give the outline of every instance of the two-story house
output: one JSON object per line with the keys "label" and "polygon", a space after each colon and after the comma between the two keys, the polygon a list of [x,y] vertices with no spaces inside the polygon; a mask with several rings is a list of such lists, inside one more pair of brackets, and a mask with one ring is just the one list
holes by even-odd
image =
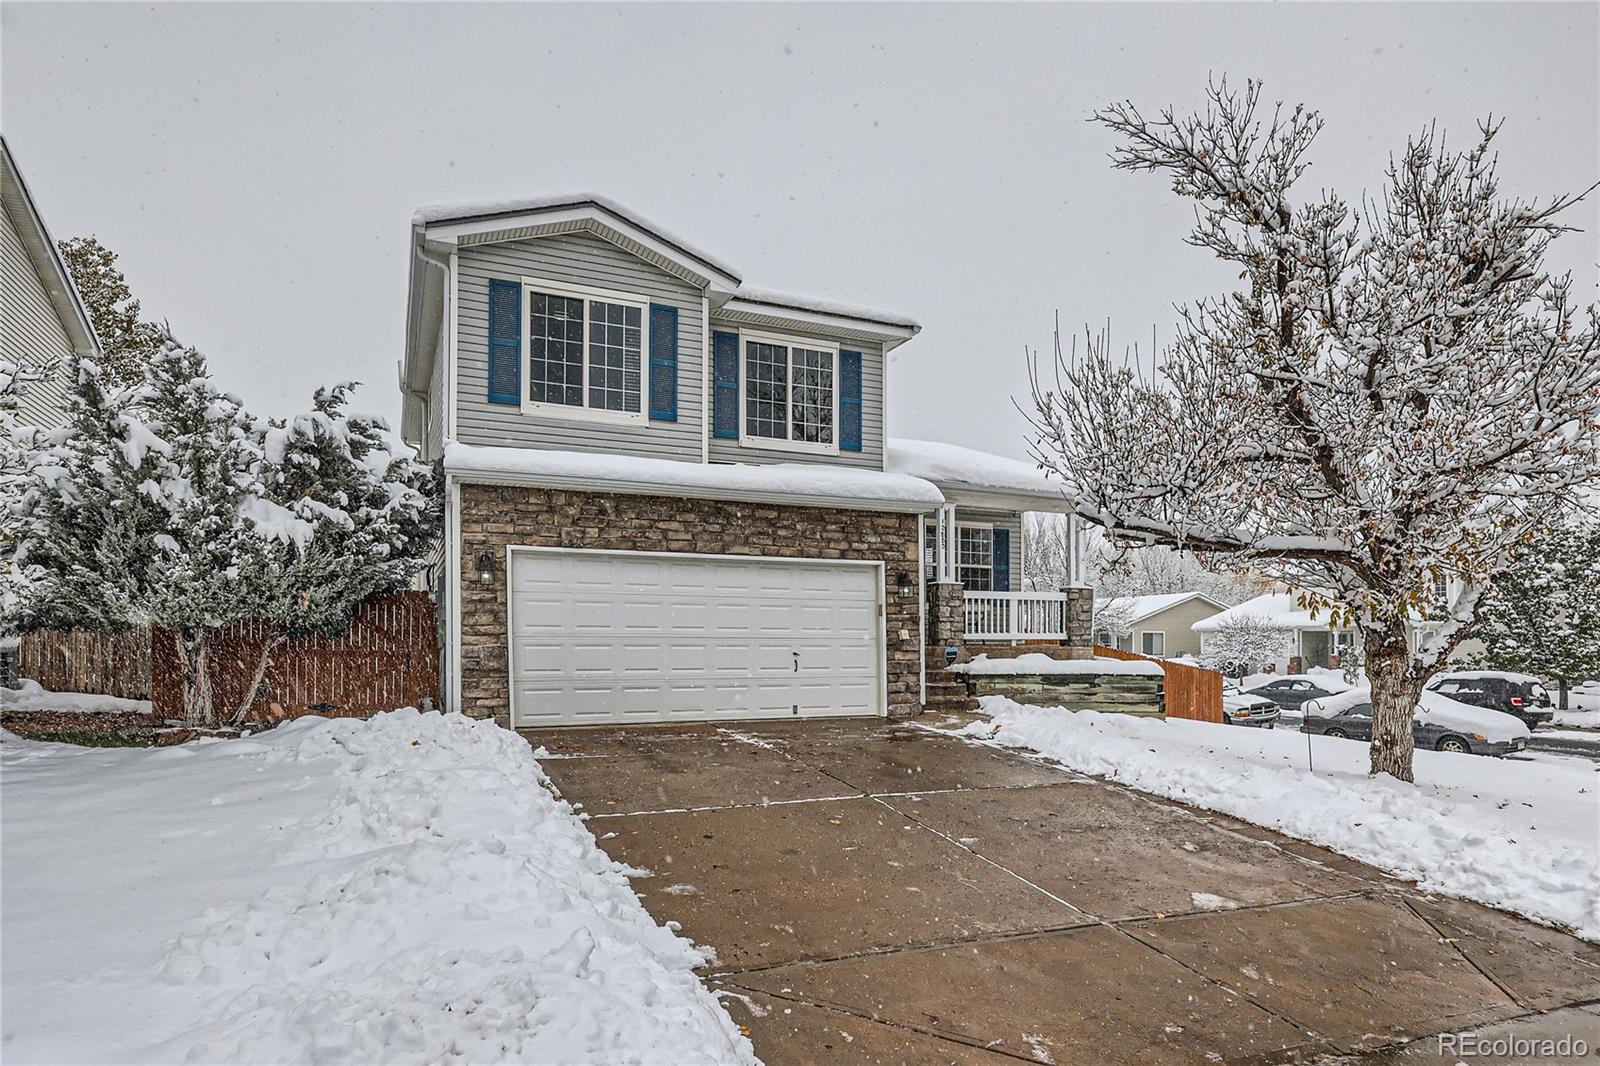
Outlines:
{"label": "two-story house", "polygon": [[[403,436],[427,459],[442,459],[447,485],[445,548],[436,589],[443,622],[444,705],[521,726],[917,713],[923,702],[932,641],[941,666],[946,640],[1061,636],[1064,594],[1020,594],[1021,512],[1071,511],[1058,486],[1028,464],[946,445],[888,440],[885,429],[888,353],[917,336],[919,324],[901,315],[752,290],[735,268],[603,197],[577,196],[424,208],[413,219],[405,359]],[[959,633],[937,616],[953,597]]]}

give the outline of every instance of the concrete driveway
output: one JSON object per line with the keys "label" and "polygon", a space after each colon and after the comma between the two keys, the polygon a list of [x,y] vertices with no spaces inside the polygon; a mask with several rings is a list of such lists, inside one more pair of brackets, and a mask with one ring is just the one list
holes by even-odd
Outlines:
{"label": "concrete driveway", "polygon": [[1268,1063],[1392,1049],[1415,1038],[1456,1030],[1589,1035],[1590,1051],[1600,1045],[1600,1013],[1577,1005],[1600,1002],[1600,948],[1480,906],[1424,895],[1359,863],[1255,827],[1064,771],[1047,763],[876,719],[738,726],[554,731],[528,736],[552,754],[543,764],[563,794],[593,816],[589,826],[609,855],[653,873],[634,882],[650,912],[718,953],[704,975],[768,1064],[841,1063]]}

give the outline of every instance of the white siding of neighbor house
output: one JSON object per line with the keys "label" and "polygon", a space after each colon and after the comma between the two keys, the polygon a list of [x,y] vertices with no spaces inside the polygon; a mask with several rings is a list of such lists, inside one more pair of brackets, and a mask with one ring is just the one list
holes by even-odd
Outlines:
{"label": "white siding of neighbor house", "polygon": [[[598,237],[584,233],[569,233],[507,242],[464,246],[458,251],[457,403],[454,436],[464,443],[634,455],[699,462],[701,457],[702,411],[702,334],[701,291]],[[678,401],[676,422],[648,420],[636,425],[526,414],[517,406],[487,401],[488,293],[490,279],[518,281],[525,277],[634,294],[650,302],[678,308]],[[644,353],[642,403],[648,409],[648,350]],[[524,349],[521,376],[524,389],[528,381],[527,353]]]}
{"label": "white siding of neighbor house", "polygon": [[738,332],[743,328],[765,333],[819,341],[843,350],[859,351],[862,356],[862,447],[861,451],[815,452],[768,448],[744,442],[746,392],[744,382],[744,361],[742,344],[740,351],[740,440],[711,437],[710,458],[714,462],[767,463],[787,462],[814,463],[883,469],[884,443],[883,351],[881,345],[857,340],[845,340],[812,330],[794,329],[773,325],[754,327],[720,321],[715,312],[712,316],[712,332]]}
{"label": "white siding of neighbor house", "polygon": [[9,213],[0,208],[0,350],[7,360],[41,366],[56,362],[56,372],[51,378],[25,386],[20,397],[18,424],[53,428],[64,423],[71,343]]}
{"label": "white siding of neighbor house", "polygon": [[[1023,555],[1022,534],[1022,516],[1020,512],[956,507],[956,524],[986,525],[1010,530],[1010,591],[1020,591],[1024,590],[1022,566]],[[925,568],[933,557],[932,553],[937,542],[937,520],[930,517],[924,520],[925,534]]]}

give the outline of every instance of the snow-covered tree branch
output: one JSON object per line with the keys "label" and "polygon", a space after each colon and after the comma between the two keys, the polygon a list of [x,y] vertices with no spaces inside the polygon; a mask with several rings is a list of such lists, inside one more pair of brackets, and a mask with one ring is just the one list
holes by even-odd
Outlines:
{"label": "snow-covered tree branch", "polygon": [[[1373,770],[1411,779],[1411,716],[1418,691],[1471,626],[1482,589],[1579,489],[1600,479],[1600,311],[1578,304],[1569,278],[1550,276],[1542,262],[1577,195],[1537,202],[1502,196],[1496,176],[1491,122],[1466,152],[1452,152],[1436,129],[1424,129],[1391,164],[1382,193],[1353,207],[1329,191],[1302,202],[1293,196],[1322,120],[1302,107],[1264,109],[1258,83],[1239,91],[1212,85],[1205,113],[1147,117],[1131,104],[1110,105],[1095,117],[1122,140],[1112,159],[1119,169],[1159,172],[1198,207],[1189,242],[1240,268],[1240,289],[1180,310],[1177,334],[1149,380],[1115,354],[1104,331],[1064,346],[1058,331],[1053,375],[1034,366],[1035,457],[1061,477],[1083,513],[1117,539],[1225,554],[1305,591],[1333,622],[1360,626],[1374,701]],[[1439,577],[1461,589],[1436,637],[1415,651],[1408,628]]]}

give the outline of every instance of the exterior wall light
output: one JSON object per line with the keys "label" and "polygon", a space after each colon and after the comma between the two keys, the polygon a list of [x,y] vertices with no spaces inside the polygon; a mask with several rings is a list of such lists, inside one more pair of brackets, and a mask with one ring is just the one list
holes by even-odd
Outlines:
{"label": "exterior wall light", "polygon": [[483,584],[491,584],[494,579],[494,564],[492,555],[488,550],[478,554],[476,564],[479,581]]}
{"label": "exterior wall light", "polygon": [[916,585],[909,573],[901,572],[897,579],[897,592],[900,597],[906,599],[916,598]]}

